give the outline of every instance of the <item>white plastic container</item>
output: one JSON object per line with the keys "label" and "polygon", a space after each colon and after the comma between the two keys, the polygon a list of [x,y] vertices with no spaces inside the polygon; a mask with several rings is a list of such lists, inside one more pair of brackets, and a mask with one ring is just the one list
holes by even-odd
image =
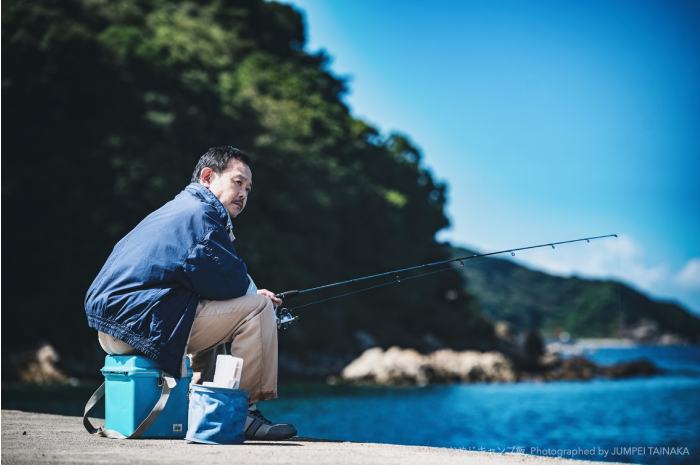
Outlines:
{"label": "white plastic container", "polygon": [[235,357],[231,355],[219,355],[217,356],[215,373],[213,382],[210,384],[205,382],[205,385],[217,387],[221,387],[235,389],[239,389],[242,371],[243,359]]}

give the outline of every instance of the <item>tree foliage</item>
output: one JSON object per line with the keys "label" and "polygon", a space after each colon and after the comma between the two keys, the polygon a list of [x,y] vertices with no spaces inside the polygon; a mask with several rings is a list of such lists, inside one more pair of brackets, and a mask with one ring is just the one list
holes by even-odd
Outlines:
{"label": "tree foliage", "polygon": [[[259,285],[277,290],[306,286],[445,257],[434,236],[448,224],[444,212],[446,189],[421,162],[421,153],[406,135],[385,135],[352,115],[343,100],[348,84],[330,72],[327,54],[306,51],[303,15],[288,5],[262,1],[59,0],[42,2],[3,1],[2,30],[3,63],[2,138],[3,266],[3,352],[44,339],[75,355],[94,345],[94,335],[86,326],[82,306],[83,294],[115,243],[143,217],[183,189],[200,154],[212,145],[233,144],[252,153],[255,188],[246,211],[237,222],[237,246]],[[460,275],[450,274],[308,310],[300,324],[283,337],[283,348],[292,351],[320,350],[347,353],[357,349],[353,335],[360,329],[371,332],[379,343],[420,347],[422,336],[429,333],[457,348],[489,342],[492,330],[462,286]]]}

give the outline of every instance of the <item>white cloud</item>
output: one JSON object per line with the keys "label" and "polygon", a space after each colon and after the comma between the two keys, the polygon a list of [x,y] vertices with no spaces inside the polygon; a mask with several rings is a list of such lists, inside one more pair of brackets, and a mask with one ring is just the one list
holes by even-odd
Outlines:
{"label": "white cloud", "polygon": [[700,258],[694,258],[689,260],[681,270],[676,274],[676,281],[682,286],[690,288],[700,288]]}

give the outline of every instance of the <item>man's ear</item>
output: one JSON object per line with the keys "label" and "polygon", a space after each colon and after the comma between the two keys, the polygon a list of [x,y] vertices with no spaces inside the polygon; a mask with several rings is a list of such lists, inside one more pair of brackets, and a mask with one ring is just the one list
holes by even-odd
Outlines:
{"label": "man's ear", "polygon": [[205,167],[200,171],[199,178],[199,183],[207,187],[210,187],[212,179],[212,177],[215,173],[213,169],[209,167]]}

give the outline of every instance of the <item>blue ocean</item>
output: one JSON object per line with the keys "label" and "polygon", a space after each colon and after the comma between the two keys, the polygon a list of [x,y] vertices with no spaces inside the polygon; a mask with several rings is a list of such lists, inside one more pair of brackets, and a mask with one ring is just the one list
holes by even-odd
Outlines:
{"label": "blue ocean", "polygon": [[378,388],[307,385],[282,386],[280,399],[260,404],[266,416],[295,424],[301,436],[339,440],[434,446],[503,453],[514,452],[579,459],[651,464],[700,464],[700,347],[666,346],[654,347],[603,348],[588,351],[584,354],[597,362],[607,364],[646,357],[665,370],[665,375],[621,380],[600,380],[576,382],[452,385],[417,388]]}

